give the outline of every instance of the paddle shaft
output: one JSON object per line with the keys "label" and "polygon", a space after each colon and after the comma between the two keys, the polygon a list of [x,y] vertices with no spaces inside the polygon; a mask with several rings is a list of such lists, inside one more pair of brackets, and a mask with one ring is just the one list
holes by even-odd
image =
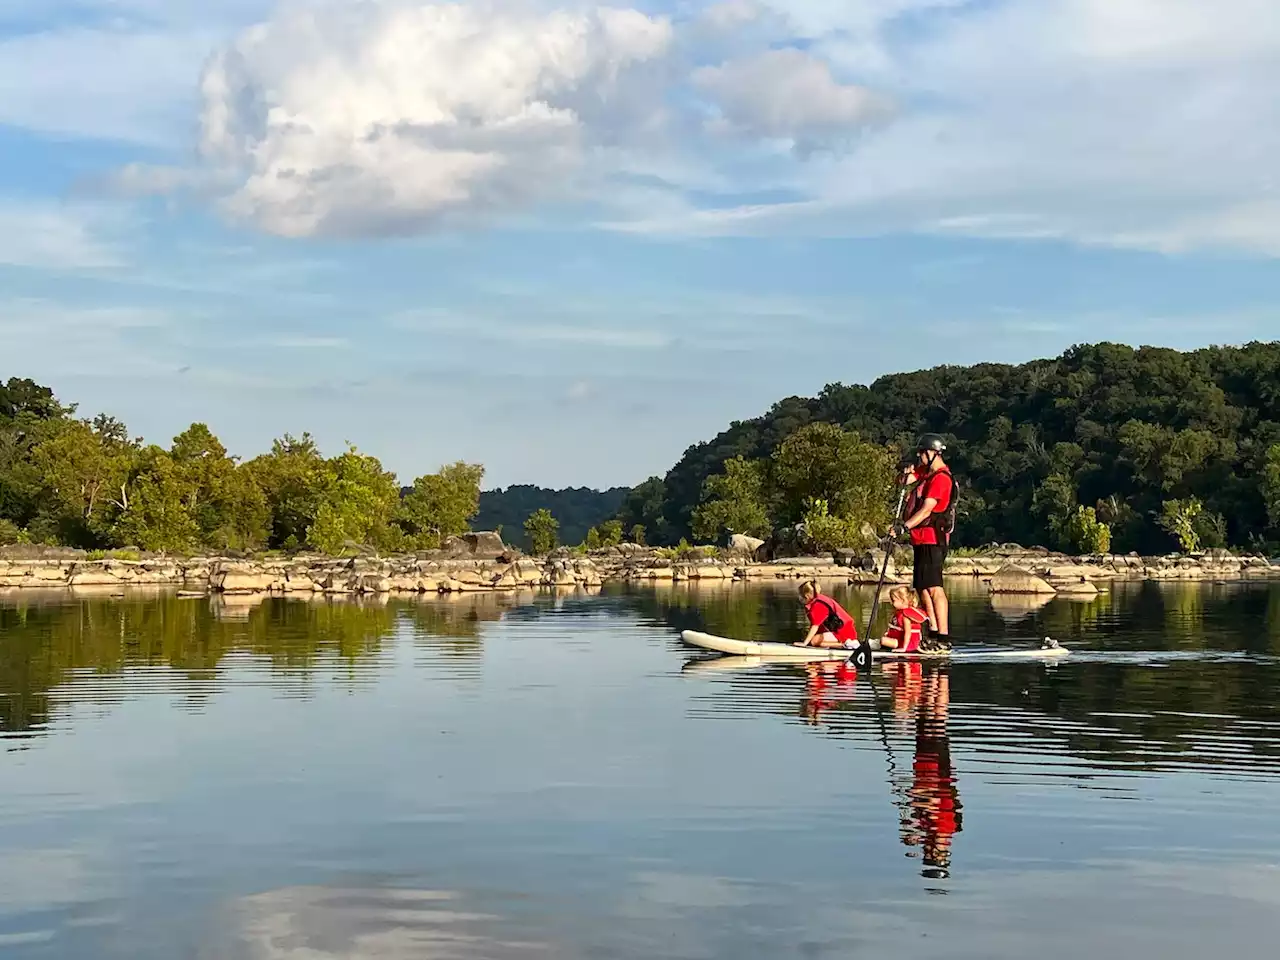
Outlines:
{"label": "paddle shaft", "polygon": [[[893,552],[892,545],[893,541],[891,532],[890,546],[885,549],[885,555],[883,559],[866,631],[866,639],[870,639],[872,628],[877,615],[882,590],[887,574],[887,567]],[[894,524],[900,520],[907,492],[907,487],[904,481],[900,481],[900,487],[898,500],[894,515]]]}

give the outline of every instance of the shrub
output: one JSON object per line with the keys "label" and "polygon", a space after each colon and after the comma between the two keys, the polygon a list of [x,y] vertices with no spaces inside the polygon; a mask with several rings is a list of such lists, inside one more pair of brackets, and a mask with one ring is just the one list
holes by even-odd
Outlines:
{"label": "shrub", "polygon": [[1078,554],[1105,554],[1110,552],[1111,540],[1111,531],[1109,526],[1097,519],[1095,508],[1079,506],[1062,526],[1062,535],[1070,547]]}
{"label": "shrub", "polygon": [[24,531],[11,521],[0,517],[0,546],[6,546],[24,542],[25,536]]}

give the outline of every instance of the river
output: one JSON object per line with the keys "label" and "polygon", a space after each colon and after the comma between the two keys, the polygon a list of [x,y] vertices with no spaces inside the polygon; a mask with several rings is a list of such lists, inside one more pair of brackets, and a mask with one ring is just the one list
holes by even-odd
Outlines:
{"label": "river", "polygon": [[[737,670],[680,644],[680,628],[791,640],[802,634],[793,585],[676,587],[372,602],[9,593],[0,595],[0,956],[68,960],[411,960],[443,958],[839,957],[1066,958],[1137,955],[1172,960],[1271,952],[1280,932],[1280,585],[1121,583],[1092,602],[989,600],[979,584],[954,583],[953,635],[1023,646],[1050,634],[1074,650],[1064,661],[875,666],[861,675],[837,666],[767,665]],[[852,587],[835,592],[851,609],[866,611],[869,593]]]}

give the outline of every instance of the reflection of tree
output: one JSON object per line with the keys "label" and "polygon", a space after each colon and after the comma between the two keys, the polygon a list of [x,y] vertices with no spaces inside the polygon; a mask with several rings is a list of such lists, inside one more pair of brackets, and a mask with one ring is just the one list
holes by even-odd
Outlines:
{"label": "reflection of tree", "polygon": [[224,662],[231,653],[243,653],[278,677],[309,680],[320,664],[369,665],[395,627],[396,613],[385,605],[346,601],[268,599],[243,611],[241,616],[226,618],[224,609],[207,600],[179,599],[173,596],[77,597],[69,601],[64,596],[19,596],[0,608],[0,729],[12,731],[34,730],[49,722],[49,692],[79,675],[120,676],[127,668],[166,666],[193,683],[182,685],[195,696],[205,683],[214,691]]}

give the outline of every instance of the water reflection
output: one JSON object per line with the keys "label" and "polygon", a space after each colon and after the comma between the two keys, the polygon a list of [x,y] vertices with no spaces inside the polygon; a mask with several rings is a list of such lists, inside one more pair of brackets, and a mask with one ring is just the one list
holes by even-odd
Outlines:
{"label": "water reflection", "polygon": [[922,862],[922,875],[933,880],[950,877],[952,839],[962,828],[962,819],[955,767],[952,763],[948,722],[950,699],[950,670],[944,665],[927,665],[919,663],[885,664],[882,669],[891,683],[895,716],[909,720],[914,728],[914,748],[910,770],[891,776],[893,791],[899,807],[900,837],[906,846],[919,849]]}
{"label": "water reflection", "polygon": [[235,929],[229,932],[228,942],[213,955],[232,960],[399,960],[403,958],[481,958],[498,960],[547,956],[550,945],[522,938],[520,930],[504,934],[502,917],[473,905],[460,892],[397,887],[377,888],[336,888],[301,886],[277,889],[242,898],[232,910]]}
{"label": "water reflection", "polygon": [[162,589],[107,589],[69,591],[9,590],[0,595],[0,731],[11,748],[49,728],[57,702],[115,703],[123,695],[121,683],[127,676],[131,693],[148,687],[181,689],[192,705],[219,692],[232,665],[265,667],[270,681],[293,696],[307,696],[319,675],[340,677],[352,684],[372,683],[388,667],[388,641],[400,634],[447,657],[475,657],[480,653],[483,625],[499,621],[509,610],[535,602],[532,592],[458,594],[407,599],[331,597],[283,598],[260,595],[183,598]]}
{"label": "water reflection", "polygon": [[[0,603],[0,721],[33,749],[0,758],[0,951],[22,959],[365,960],[542,955],[559,957],[934,956],[938,950],[968,957],[1111,955],[1137,942],[1182,960],[1224,947],[1262,956],[1276,934],[1280,837],[1271,814],[1280,798],[1280,672],[1274,659],[1275,587],[1117,585],[1097,599],[1001,616],[978,586],[956,588],[956,622],[989,639],[1060,635],[1081,652],[1061,663],[878,664],[859,675],[843,664],[771,664],[749,658],[704,660],[678,642],[680,625],[742,635],[798,636],[802,626],[793,583],[570,593],[478,594],[422,600],[277,599],[232,605],[168,596],[9,596]],[[870,592],[836,588],[862,616]]]}

